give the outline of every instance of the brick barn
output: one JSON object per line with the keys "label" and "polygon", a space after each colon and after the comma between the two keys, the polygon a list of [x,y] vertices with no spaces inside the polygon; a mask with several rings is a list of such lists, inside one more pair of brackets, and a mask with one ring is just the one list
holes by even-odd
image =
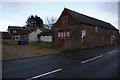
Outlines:
{"label": "brick barn", "polygon": [[60,47],[64,50],[71,50],[87,48],[91,48],[101,46],[109,45],[113,45],[118,44],[118,42],[119,30],[117,29],[109,23],[93,18],[79,13],[75,11],[69,10],[71,9],[64,8],[63,12],[62,13],[59,18],[54,27],[54,44],[57,45],[62,46]]}

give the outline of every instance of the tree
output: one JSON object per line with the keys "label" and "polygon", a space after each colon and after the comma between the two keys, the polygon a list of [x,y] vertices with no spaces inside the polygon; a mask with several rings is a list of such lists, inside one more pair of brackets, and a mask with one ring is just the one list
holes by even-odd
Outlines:
{"label": "tree", "polygon": [[57,22],[57,18],[56,17],[52,17],[48,18],[48,16],[45,21],[45,25],[44,23],[45,28],[50,29],[52,29],[53,25]]}
{"label": "tree", "polygon": [[36,15],[35,16],[31,15],[30,18],[29,16],[26,22],[26,27],[29,26],[33,26],[33,27],[37,26],[41,28],[43,27],[43,20],[39,17]]}

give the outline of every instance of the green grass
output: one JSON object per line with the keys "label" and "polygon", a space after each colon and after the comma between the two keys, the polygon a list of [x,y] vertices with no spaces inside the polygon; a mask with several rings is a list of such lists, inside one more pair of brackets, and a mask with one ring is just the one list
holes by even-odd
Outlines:
{"label": "green grass", "polygon": [[60,47],[56,45],[54,45],[50,43],[38,43],[34,44],[31,44],[37,47],[37,49],[41,50],[42,49],[46,49],[59,50],[60,48]]}
{"label": "green grass", "polygon": [[53,45],[47,45],[45,46],[39,45],[38,44],[37,49],[48,49],[59,50],[59,46]]}

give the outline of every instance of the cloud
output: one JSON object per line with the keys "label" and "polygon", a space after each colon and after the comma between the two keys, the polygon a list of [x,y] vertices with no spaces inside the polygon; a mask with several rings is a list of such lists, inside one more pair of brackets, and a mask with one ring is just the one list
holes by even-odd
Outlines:
{"label": "cloud", "polygon": [[3,12],[6,11],[4,12],[8,12],[12,14],[19,13],[25,9],[26,9],[31,6],[26,4],[27,5],[23,5],[26,3],[18,2],[3,2],[2,5]]}
{"label": "cloud", "polygon": [[20,24],[9,22],[0,20],[0,31],[7,31],[8,26],[22,26]]}
{"label": "cloud", "polygon": [[118,28],[118,18],[117,14],[109,13],[102,13],[94,16],[98,17],[97,18],[110,23],[117,28]]}
{"label": "cloud", "polygon": [[0,21],[0,31],[7,31],[7,28],[9,24],[8,22]]}
{"label": "cloud", "polygon": [[103,12],[96,9],[91,9],[83,11],[83,15],[84,14],[97,19],[110,23],[118,29],[118,17],[117,13],[112,13],[105,11],[107,12]]}
{"label": "cloud", "polygon": [[118,2],[120,0],[2,0],[2,2]]}

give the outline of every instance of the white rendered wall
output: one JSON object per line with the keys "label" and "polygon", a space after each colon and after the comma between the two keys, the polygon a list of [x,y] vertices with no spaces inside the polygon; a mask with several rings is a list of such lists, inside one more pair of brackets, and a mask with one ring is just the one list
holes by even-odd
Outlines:
{"label": "white rendered wall", "polygon": [[33,42],[39,41],[38,40],[38,39],[37,35],[42,32],[40,29],[36,29],[36,30],[29,34],[28,37],[28,43]]}
{"label": "white rendered wall", "polygon": [[40,36],[40,40],[43,41],[48,42],[52,42],[52,36]]}

